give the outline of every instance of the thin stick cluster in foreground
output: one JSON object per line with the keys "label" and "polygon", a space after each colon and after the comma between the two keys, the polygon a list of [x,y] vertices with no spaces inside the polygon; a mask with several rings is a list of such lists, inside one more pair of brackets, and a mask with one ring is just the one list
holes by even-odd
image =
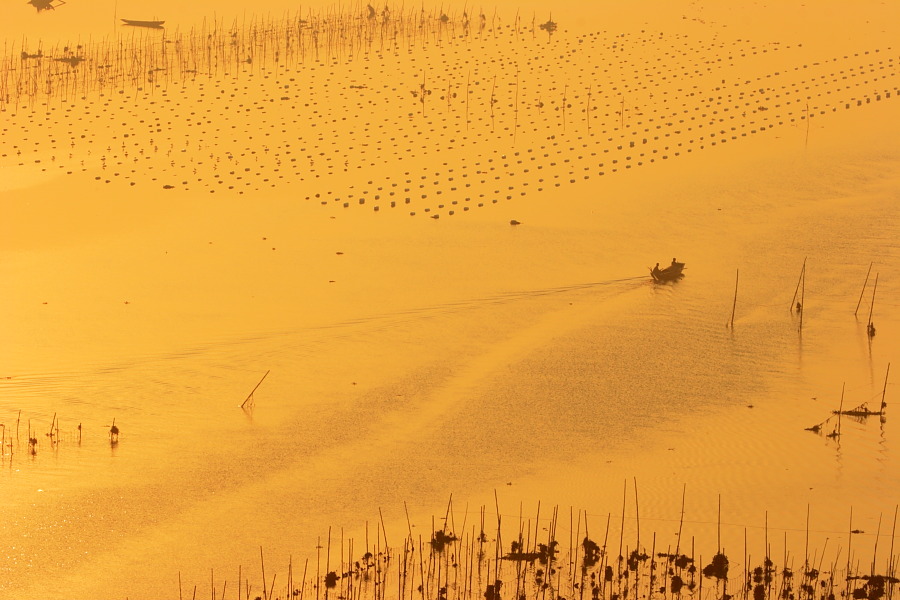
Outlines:
{"label": "thin stick cluster in foreground", "polygon": [[[556,506],[544,517],[539,503],[535,517],[525,519],[520,512],[517,520],[499,512],[492,516],[484,506],[470,523],[468,511],[457,528],[451,502],[438,526],[433,516],[430,538],[414,533],[411,523],[400,542],[390,546],[382,518],[371,541],[367,530],[363,549],[342,534],[338,541],[329,529],[327,540],[319,539],[315,559],[306,559],[301,569],[289,559],[286,578],[266,569],[265,552],[260,548],[260,578],[254,582],[245,567],[236,568],[237,584],[209,576],[210,597],[269,600],[505,600],[622,600],[631,599],[750,600],[890,600],[897,589],[896,507],[886,556],[879,556],[880,520],[873,550],[859,548],[851,539],[862,532],[853,528],[852,515],[845,548],[810,549],[808,528],[802,556],[789,552],[786,533],[781,557],[772,556],[772,542],[767,524],[764,541],[765,556],[753,556],[748,552],[746,527],[743,552],[736,555],[720,546],[704,554],[695,547],[695,539],[684,534],[682,516],[676,539],[664,542],[655,532],[640,537],[636,513],[630,540],[626,539],[624,522],[617,528],[611,513],[589,528],[587,511],[569,511],[567,523]],[[185,584],[178,573],[179,597],[183,597]]]}

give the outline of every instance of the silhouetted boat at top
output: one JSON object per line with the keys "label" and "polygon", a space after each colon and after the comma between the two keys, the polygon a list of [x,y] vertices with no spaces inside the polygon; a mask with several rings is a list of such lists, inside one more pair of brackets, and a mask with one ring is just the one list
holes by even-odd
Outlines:
{"label": "silhouetted boat at top", "polygon": [[663,269],[659,269],[659,264],[658,262],[654,268],[650,269],[652,278],[656,282],[661,282],[676,281],[684,276],[683,270],[686,264],[682,262],[677,262],[673,259],[671,265]]}
{"label": "silhouetted boat at top", "polygon": [[165,21],[161,20],[135,20],[122,18],[121,20],[125,25],[137,27],[154,28],[163,28]]}

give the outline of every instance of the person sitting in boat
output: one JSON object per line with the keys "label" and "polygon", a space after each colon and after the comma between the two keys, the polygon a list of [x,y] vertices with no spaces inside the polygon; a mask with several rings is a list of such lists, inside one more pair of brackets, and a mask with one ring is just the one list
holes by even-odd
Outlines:
{"label": "person sitting in boat", "polygon": [[654,278],[659,278],[661,271],[659,268],[659,264],[658,261],[652,270],[652,274]]}
{"label": "person sitting in boat", "polygon": [[676,258],[673,257],[672,261],[671,266],[675,266],[677,265],[677,261]]}

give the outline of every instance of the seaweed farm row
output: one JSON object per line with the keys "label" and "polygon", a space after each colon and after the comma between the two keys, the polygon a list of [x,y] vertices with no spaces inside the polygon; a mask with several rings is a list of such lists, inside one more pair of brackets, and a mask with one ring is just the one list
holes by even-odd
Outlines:
{"label": "seaweed farm row", "polygon": [[[561,513],[558,506],[542,517],[540,503],[534,518],[511,515],[483,508],[456,521],[451,503],[442,519],[432,519],[430,535],[414,534],[407,509],[407,528],[396,542],[385,528],[383,514],[370,535],[368,524],[362,544],[333,529],[318,541],[314,556],[295,563],[292,557],[275,565],[261,546],[258,564],[237,567],[230,576],[210,571],[198,582],[181,572],[177,575],[178,597],[285,599],[461,600],[476,599],[548,600],[658,598],[785,600],[890,599],[897,590],[896,508],[891,526],[867,536],[851,525],[841,538],[846,547],[810,547],[809,521],[801,547],[789,549],[787,533],[757,527],[753,535],[762,534],[762,539],[748,541],[747,527],[743,528],[743,547],[726,550],[721,541],[723,524],[716,523],[717,546],[698,548],[682,517],[677,523],[677,533],[668,540],[654,532],[641,532],[635,484],[635,513],[629,515],[623,500],[622,516],[590,515],[585,511]],[[765,548],[754,556],[749,547]]]}
{"label": "seaweed farm row", "polygon": [[552,20],[421,10],[360,9],[200,27],[187,33],[147,30],[114,40],[52,48],[28,41],[8,47],[0,66],[4,145],[0,166],[32,176],[76,176],[97,188],[145,186],[175,194],[180,191],[237,195],[291,189],[296,199],[337,209],[395,210],[437,218],[574,185],[773,133],[801,144],[817,144],[817,130],[842,110],[864,110],[897,99],[899,58],[893,48],[864,48],[842,55],[821,55],[792,40],[729,39],[694,22],[672,33],[646,30],[573,34]]}
{"label": "seaweed farm row", "polygon": [[[288,14],[280,18],[234,20],[228,27],[222,21],[205,23],[187,32],[176,32],[170,36],[165,29],[133,29],[132,34],[96,42],[75,42],[46,46],[40,41],[9,42],[0,61],[0,111],[45,100],[85,98],[90,94],[160,89],[201,76],[214,77],[250,70],[261,73],[279,66],[290,69],[305,63],[338,63],[447,42],[485,35],[490,22],[492,33],[497,23],[496,13],[489,19],[482,11],[477,15],[462,14],[385,4],[379,11],[370,5]],[[537,26],[534,17],[529,25],[522,25],[517,15],[517,27],[527,27],[534,36],[537,28],[548,29],[548,24]]]}

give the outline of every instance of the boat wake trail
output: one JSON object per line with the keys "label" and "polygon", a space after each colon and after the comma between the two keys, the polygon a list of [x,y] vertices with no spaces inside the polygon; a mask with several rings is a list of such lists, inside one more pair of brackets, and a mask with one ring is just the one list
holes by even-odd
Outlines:
{"label": "boat wake trail", "polygon": [[471,308],[475,308],[487,305],[506,303],[515,301],[601,288],[605,288],[609,291],[628,291],[646,283],[647,277],[643,276],[631,277],[535,289],[511,291],[470,299],[449,302],[423,307],[414,308],[354,321],[354,323],[404,315],[419,315]]}

